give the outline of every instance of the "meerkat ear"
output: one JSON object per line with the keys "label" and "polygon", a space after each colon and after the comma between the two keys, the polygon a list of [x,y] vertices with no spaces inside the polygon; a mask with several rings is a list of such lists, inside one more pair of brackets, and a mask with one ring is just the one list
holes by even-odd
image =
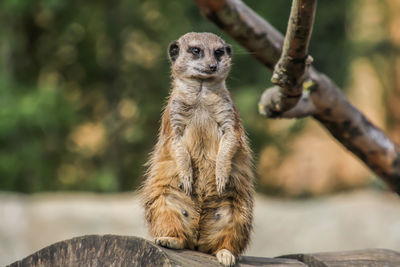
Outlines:
{"label": "meerkat ear", "polygon": [[232,56],[232,46],[228,44],[225,44],[225,48],[226,52],[229,56]]}
{"label": "meerkat ear", "polygon": [[169,58],[171,62],[176,62],[174,61],[178,58],[179,54],[179,48],[178,43],[177,41],[173,41],[169,46],[168,51]]}

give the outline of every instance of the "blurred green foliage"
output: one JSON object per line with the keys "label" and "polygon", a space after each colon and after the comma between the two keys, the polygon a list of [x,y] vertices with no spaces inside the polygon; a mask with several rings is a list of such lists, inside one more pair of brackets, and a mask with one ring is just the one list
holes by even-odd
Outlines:
{"label": "blurred green foliage", "polygon": [[[210,31],[220,35],[234,46],[234,63],[228,84],[240,111],[255,153],[268,144],[284,148],[285,140],[302,128],[302,121],[296,121],[286,134],[271,134],[268,128],[268,122],[257,115],[256,104],[261,93],[269,84],[270,73],[244,50],[201,15],[193,1],[173,0],[117,0],[113,1],[41,0],[1,0],[0,5],[0,190],[31,192],[55,190],[85,190],[105,192],[132,190],[140,184],[144,170],[143,165],[156,140],[161,110],[169,91],[169,64],[166,51],[169,42],[190,31]],[[342,86],[346,78],[347,62],[345,30],[347,0],[332,1],[320,0],[311,48],[316,67],[326,73]],[[281,31],[285,31],[291,1],[265,1],[247,0],[246,3]]]}

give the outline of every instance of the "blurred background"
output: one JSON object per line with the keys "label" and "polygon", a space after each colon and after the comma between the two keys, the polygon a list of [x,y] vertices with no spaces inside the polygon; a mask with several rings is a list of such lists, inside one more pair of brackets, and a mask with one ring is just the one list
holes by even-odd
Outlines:
{"label": "blurred background", "polygon": [[[331,195],[340,192],[350,199],[353,194],[361,203],[369,203],[368,199],[389,197],[386,186],[358,160],[333,139],[323,128],[310,118],[298,120],[265,120],[257,114],[257,101],[264,89],[270,86],[270,72],[260,64],[246,51],[201,15],[194,2],[179,0],[106,0],[91,1],[63,0],[1,0],[0,5],[0,192],[0,242],[9,255],[15,255],[14,260],[43,246],[70,235],[53,236],[39,242],[24,231],[33,232],[49,225],[58,225],[61,219],[72,228],[72,219],[65,214],[77,207],[76,218],[99,208],[88,208],[83,212],[79,209],[87,199],[88,192],[115,194],[90,195],[90,203],[119,203],[116,199],[136,198],[131,194],[143,180],[144,164],[156,141],[161,111],[170,88],[169,65],[166,50],[169,43],[188,31],[208,31],[216,33],[234,46],[233,66],[227,84],[238,107],[254,151],[257,176],[257,190],[271,201],[283,201],[276,210],[284,209],[287,201],[305,209],[315,202],[330,203],[329,199],[342,199]],[[317,69],[325,73],[340,86],[353,103],[392,138],[400,143],[400,0],[319,0],[310,51]],[[291,0],[271,1],[245,0],[247,4],[278,29],[285,33]],[[116,204],[90,221],[87,227],[76,225],[74,234],[84,234],[96,229],[94,223],[110,216],[110,210],[118,209]],[[65,200],[66,204],[81,196],[86,200],[61,208],[47,209],[47,204]],[[394,232],[388,233],[400,241],[400,217],[390,220]],[[57,212],[66,215],[51,223],[39,220],[52,217]],[[142,221],[141,215],[125,220],[127,230],[133,227],[128,220]],[[98,229],[106,233],[115,232],[116,227]],[[399,241],[382,246],[400,248]],[[281,247],[276,253],[289,250],[286,242]],[[400,211],[399,201],[389,198],[396,203],[394,210]],[[267,250],[259,250],[256,254],[268,256]],[[36,203],[48,213],[38,213]],[[122,209],[114,215],[131,212]],[[37,229],[30,224],[38,220]],[[137,207],[132,203],[123,207]],[[119,233],[127,233],[119,226]],[[14,244],[25,244],[24,249]],[[370,245],[379,244],[371,239]],[[346,206],[353,215],[354,210]],[[344,233],[339,226],[338,233]],[[59,227],[55,232],[63,232]]]}

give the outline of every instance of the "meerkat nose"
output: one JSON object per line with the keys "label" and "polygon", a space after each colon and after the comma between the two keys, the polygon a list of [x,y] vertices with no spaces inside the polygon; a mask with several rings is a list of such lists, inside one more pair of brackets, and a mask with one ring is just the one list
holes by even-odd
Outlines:
{"label": "meerkat nose", "polygon": [[209,64],[208,67],[210,71],[215,72],[217,69],[217,65],[215,64]]}

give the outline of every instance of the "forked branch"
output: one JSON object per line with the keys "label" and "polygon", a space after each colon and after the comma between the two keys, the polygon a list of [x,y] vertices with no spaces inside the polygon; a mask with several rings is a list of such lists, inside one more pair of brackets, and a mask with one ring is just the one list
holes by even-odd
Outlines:
{"label": "forked branch", "polygon": [[[400,195],[400,147],[395,143],[382,131],[371,123],[358,109],[351,105],[338,87],[328,78],[311,67],[305,69],[304,75],[308,78],[302,86],[303,93],[295,106],[284,111],[281,107],[274,109],[280,113],[270,113],[270,105],[278,101],[282,101],[278,93],[283,91],[283,86],[265,92],[260,100],[259,110],[265,115],[292,118],[297,118],[311,115],[323,125],[341,143],[358,157],[377,174],[395,191]],[[233,38],[250,51],[255,58],[272,70],[280,58],[283,44],[283,37],[280,33],[248,7],[241,0],[195,0],[202,12],[207,17]],[[296,92],[292,92],[288,89],[287,94],[296,96]],[[304,57],[309,52],[305,48]],[[310,6],[309,11],[316,9]],[[297,80],[293,84],[300,84]],[[309,38],[308,34],[305,39]]]}
{"label": "forked branch", "polygon": [[274,69],[271,82],[278,86],[267,90],[263,96],[263,102],[261,103],[260,110],[263,115],[270,117],[280,116],[280,114],[293,108],[298,102],[302,95],[304,79],[307,79],[306,74],[306,68],[311,64],[312,59],[308,54],[308,48],[315,16],[316,4],[316,0],[293,0],[292,6],[286,34],[283,46],[283,50],[281,56]]}

